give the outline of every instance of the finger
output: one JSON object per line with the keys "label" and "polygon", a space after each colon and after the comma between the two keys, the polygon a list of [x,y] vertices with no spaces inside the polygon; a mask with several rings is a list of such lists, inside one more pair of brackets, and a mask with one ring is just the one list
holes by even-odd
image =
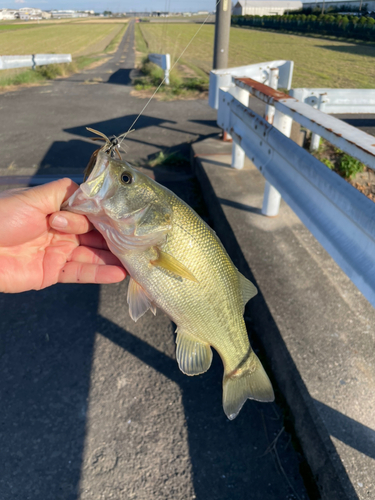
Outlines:
{"label": "finger", "polygon": [[120,282],[126,278],[126,273],[125,269],[119,266],[107,265],[85,264],[78,262],[71,262],[73,261],[67,263],[60,272],[58,282],[60,283],[105,284]]}
{"label": "finger", "polygon": [[122,267],[121,263],[116,256],[109,251],[108,250],[104,250],[82,246],[78,246],[73,252],[71,256],[70,261],[78,262],[83,263],[103,265],[116,265]]}
{"label": "finger", "polygon": [[64,211],[62,212],[58,212],[52,213],[49,219],[49,223],[52,228],[57,230],[61,232],[72,234],[83,234],[88,232],[94,229],[94,227],[87,218],[83,215],[76,214],[69,212]]}
{"label": "finger", "polygon": [[85,234],[80,235],[79,240],[80,238],[80,244],[84,246],[100,249],[104,249],[108,250],[108,247],[106,241],[102,235],[96,230],[94,230],[90,232]]}
{"label": "finger", "polygon": [[28,204],[32,205],[36,208],[43,211],[46,215],[58,211],[63,202],[69,198],[78,188],[79,186],[69,178],[64,178],[46,184],[34,187],[19,194],[27,200]]}

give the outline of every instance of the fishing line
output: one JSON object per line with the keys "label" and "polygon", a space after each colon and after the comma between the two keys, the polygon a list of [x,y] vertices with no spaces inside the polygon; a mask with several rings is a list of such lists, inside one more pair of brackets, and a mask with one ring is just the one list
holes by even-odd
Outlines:
{"label": "fishing line", "polygon": [[[136,123],[147,107],[159,90],[166,80],[165,76],[152,95],[147,102],[137,117],[129,128],[128,132],[124,135],[118,145],[121,146],[121,144],[125,138],[124,136],[131,131]],[[175,61],[170,70],[170,72],[172,71],[186,51],[198,34],[209,18],[211,14],[209,14],[200,26],[196,33],[193,36],[176,61]],[[215,10],[217,10],[217,7],[222,0],[218,0],[215,6]]]}

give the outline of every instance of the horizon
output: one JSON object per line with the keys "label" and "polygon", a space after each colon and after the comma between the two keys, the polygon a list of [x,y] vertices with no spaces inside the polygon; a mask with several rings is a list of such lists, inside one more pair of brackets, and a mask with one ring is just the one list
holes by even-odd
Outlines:
{"label": "horizon", "polygon": [[[101,13],[105,11],[110,11],[114,13],[129,12],[152,12],[156,11],[167,12],[194,12],[203,11],[214,12],[217,2],[210,0],[143,0],[135,2],[134,0],[42,0],[30,1],[26,0],[13,0],[9,1],[0,0],[0,9],[6,9],[17,10],[21,8],[33,8],[40,9],[44,11],[59,10],[88,11],[92,10],[97,13]],[[310,0],[300,0],[304,3]],[[235,5],[237,0],[231,3]],[[284,0],[273,0],[277,2]]]}

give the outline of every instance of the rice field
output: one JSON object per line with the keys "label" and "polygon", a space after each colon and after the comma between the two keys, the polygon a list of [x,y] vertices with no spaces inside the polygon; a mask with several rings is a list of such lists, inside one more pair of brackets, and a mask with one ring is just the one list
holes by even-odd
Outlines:
{"label": "rice field", "polygon": [[[231,28],[230,36],[229,67],[251,64],[280,59],[293,60],[295,64],[293,82],[293,87],[369,88],[375,88],[375,44],[358,44],[325,38],[312,37],[238,28]],[[146,43],[148,52],[171,53],[171,59],[175,60],[182,52],[198,29],[198,25],[186,24],[163,24],[145,23],[137,26],[143,35]],[[202,28],[197,36],[183,55],[182,62],[191,67],[208,73],[212,67],[214,32],[214,25],[207,25]]]}
{"label": "rice field", "polygon": [[[69,53],[74,56],[91,54],[103,50],[118,33],[124,27],[124,23],[88,23],[66,22],[64,23],[52,23],[36,25],[1,25],[7,28],[0,27],[0,55],[23,55],[39,53]],[[7,27],[12,26],[13,30]]]}

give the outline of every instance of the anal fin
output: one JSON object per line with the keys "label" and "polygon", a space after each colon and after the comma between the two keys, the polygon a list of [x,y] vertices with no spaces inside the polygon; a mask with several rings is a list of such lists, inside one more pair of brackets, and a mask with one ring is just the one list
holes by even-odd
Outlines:
{"label": "anal fin", "polygon": [[127,296],[127,301],[129,305],[129,313],[132,319],[136,322],[142,315],[146,313],[149,308],[155,316],[156,312],[156,309],[154,305],[150,300],[141,286],[130,277]]}
{"label": "anal fin", "polygon": [[176,351],[176,356],[180,370],[187,375],[191,376],[200,374],[206,372],[210,367],[212,360],[212,351],[210,345],[206,343],[198,341],[196,338],[188,334],[178,331],[176,342],[177,346]]}

